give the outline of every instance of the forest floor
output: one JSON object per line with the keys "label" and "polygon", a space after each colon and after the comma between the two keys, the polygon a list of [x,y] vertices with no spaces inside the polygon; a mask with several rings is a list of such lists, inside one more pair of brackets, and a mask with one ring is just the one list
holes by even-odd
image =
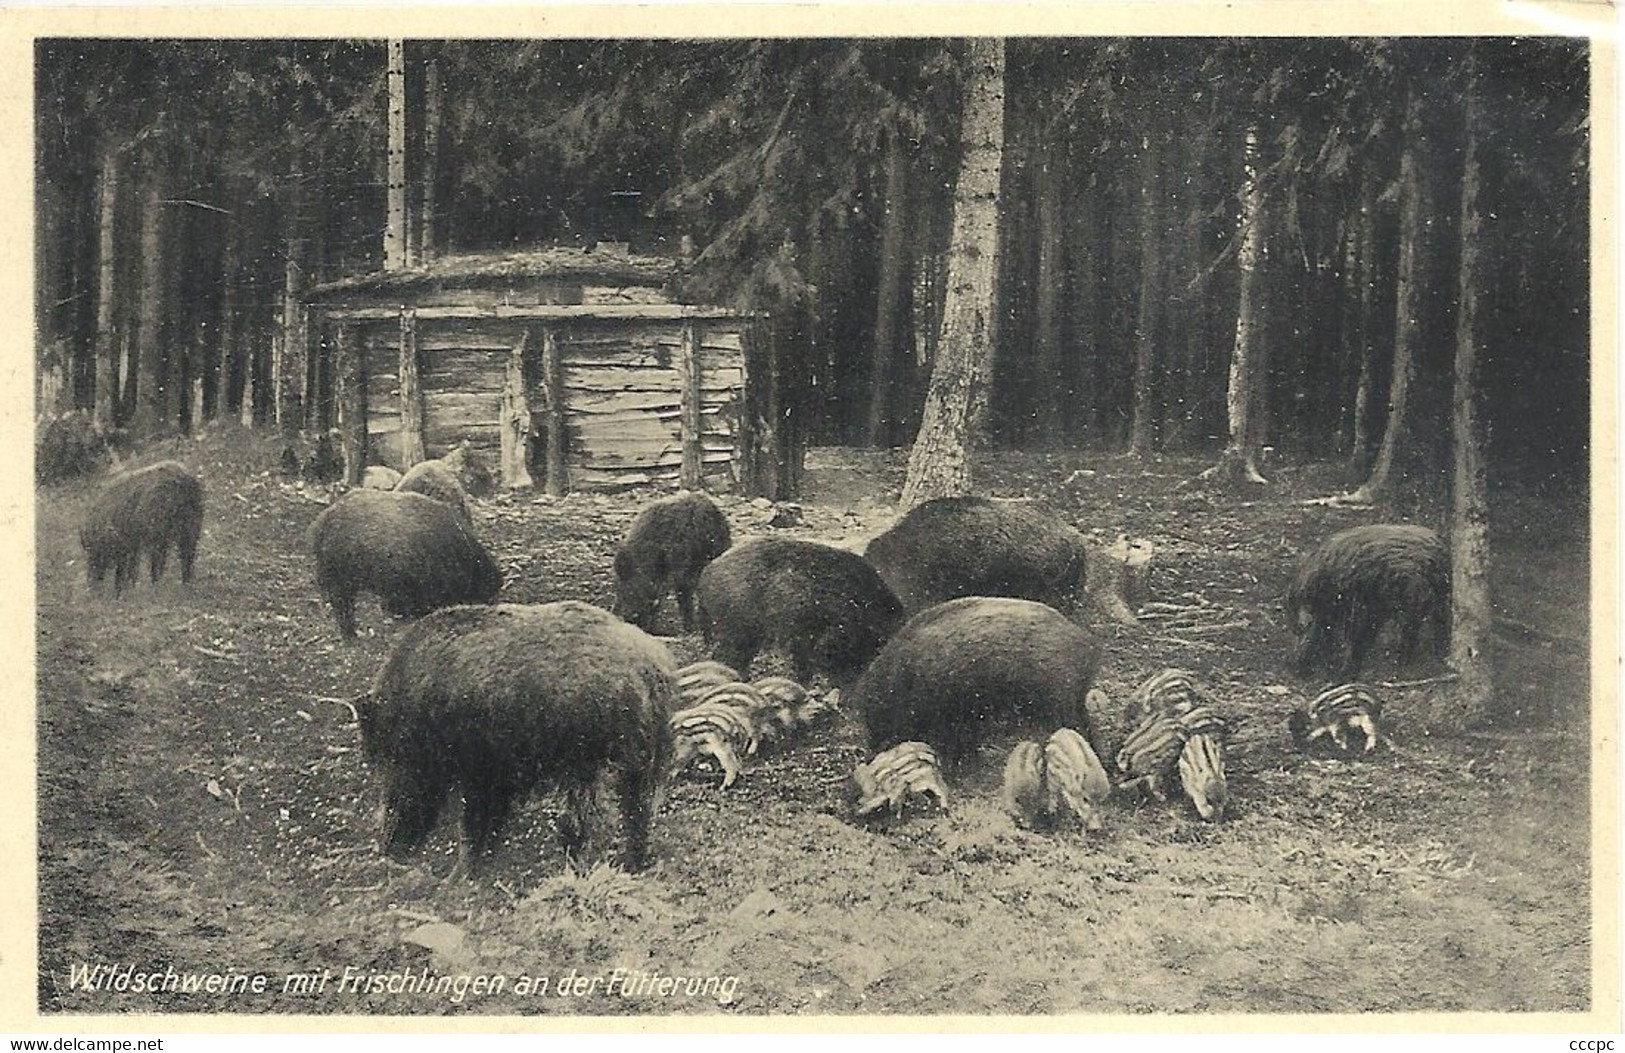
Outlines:
{"label": "forest floor", "polygon": [[[1213,826],[1171,805],[1120,801],[1097,836],[1021,832],[1000,809],[1001,740],[953,787],[952,812],[866,830],[845,818],[845,779],[865,755],[855,714],[815,738],[760,757],[726,793],[714,772],[693,771],[672,783],[657,819],[649,871],[569,870],[550,831],[559,802],[544,796],[514,816],[507,841],[476,884],[453,876],[455,824],[445,820],[423,855],[403,866],[378,854],[373,790],[347,700],[364,690],[403,628],[363,601],[361,639],[345,645],[317,596],[302,535],[332,493],[283,482],[274,471],[276,447],[230,434],[147,449],[139,462],[175,455],[204,474],[209,507],[196,584],[142,585],[120,599],[88,592],[75,537],[92,483],[42,490],[37,519],[40,1009],[49,1012],[738,1014],[1581,1011],[1591,1003],[1588,567],[1585,509],[1514,494],[1497,496],[1494,593],[1511,626],[1494,638],[1503,727],[1465,736],[1428,733],[1445,684],[1388,690],[1393,746],[1363,761],[1314,760],[1291,750],[1284,718],[1312,685],[1290,680],[1279,599],[1298,554],[1320,539],[1373,513],[1303,504],[1341,482],[1326,466],[1281,467],[1255,496],[1176,490],[1203,462],[1069,453],[992,455],[977,466],[983,492],[1029,498],[1107,539],[1124,530],[1159,546],[1151,598],[1193,606],[1182,628],[1107,626],[1102,685],[1119,704],[1136,681],[1168,664],[1199,671],[1237,722],[1229,756],[1232,814]],[[506,601],[611,600],[613,547],[646,494],[479,501],[475,524],[506,566]],[[898,455],[813,450],[799,537],[851,542],[886,526],[902,468]],[[84,990],[73,974],[96,964],[178,974],[241,973],[266,977],[263,992]],[[500,990],[356,991],[340,986],[344,974],[503,978]],[[624,994],[590,980],[625,975],[738,978],[697,992]],[[767,509],[724,498],[736,538],[769,531]],[[1125,734],[1117,704],[1097,716],[1109,743]],[[681,662],[701,656],[696,637],[671,641]]]}

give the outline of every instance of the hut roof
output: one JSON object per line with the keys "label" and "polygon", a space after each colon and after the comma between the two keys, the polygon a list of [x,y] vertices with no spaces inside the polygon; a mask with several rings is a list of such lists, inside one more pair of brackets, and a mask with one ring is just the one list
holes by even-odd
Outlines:
{"label": "hut roof", "polygon": [[360,275],[325,283],[310,290],[315,295],[452,285],[479,285],[493,282],[559,280],[598,285],[660,287],[676,274],[676,262],[668,258],[564,247],[555,247],[528,251],[475,253],[442,257],[425,266]]}

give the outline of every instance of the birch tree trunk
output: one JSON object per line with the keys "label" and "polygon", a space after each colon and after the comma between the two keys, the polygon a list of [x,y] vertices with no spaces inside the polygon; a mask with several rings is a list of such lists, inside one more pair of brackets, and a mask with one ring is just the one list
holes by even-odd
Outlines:
{"label": "birch tree trunk", "polygon": [[1256,464],[1258,426],[1253,417],[1258,406],[1257,386],[1265,379],[1259,363],[1259,305],[1264,295],[1260,274],[1267,218],[1259,170],[1259,129],[1250,125],[1245,134],[1242,226],[1242,242],[1238,253],[1239,299],[1234,346],[1229,369],[1226,403],[1229,439],[1218,464],[1204,471],[1199,478],[1264,484]]}
{"label": "birch tree trunk", "polygon": [[404,41],[392,38],[388,43],[388,63],[386,74],[388,106],[387,183],[387,211],[384,238],[384,270],[389,271],[402,269],[408,266],[406,228],[406,99],[404,59]]}
{"label": "birch tree trunk", "polygon": [[115,219],[119,177],[117,152],[109,148],[103,155],[101,161],[98,230],[98,276],[96,310],[95,390],[93,420],[98,427],[111,429],[117,422],[117,388],[120,347],[116,321]]}
{"label": "birch tree trunk", "polygon": [[1485,645],[1490,635],[1492,616],[1489,585],[1488,509],[1486,492],[1485,437],[1481,416],[1480,333],[1478,287],[1487,269],[1483,263],[1485,237],[1478,202],[1480,176],[1477,149],[1479,110],[1475,88],[1476,64],[1469,53],[1464,121],[1465,149],[1460,222],[1461,252],[1458,283],[1458,306],[1455,353],[1453,434],[1454,456],[1452,535],[1452,616],[1450,662],[1460,677],[1461,720],[1468,725],[1482,720],[1491,708],[1494,689]]}
{"label": "birch tree trunk", "polygon": [[962,120],[962,163],[956,188],[948,283],[942,330],[918,436],[912,449],[900,505],[902,511],[933,497],[967,494],[970,488],[968,452],[973,412],[989,379],[998,239],[998,215],[1003,153],[1005,47],[1003,38],[975,39],[969,44],[969,82]]}

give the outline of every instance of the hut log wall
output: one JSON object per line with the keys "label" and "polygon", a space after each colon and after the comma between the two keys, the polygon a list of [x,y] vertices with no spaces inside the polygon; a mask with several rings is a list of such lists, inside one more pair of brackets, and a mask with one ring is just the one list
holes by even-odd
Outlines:
{"label": "hut log wall", "polygon": [[[576,486],[591,488],[673,483],[759,493],[778,489],[788,451],[780,451],[774,423],[781,404],[771,347],[747,316],[668,305],[596,308],[568,305],[488,310],[333,308],[325,324],[338,326],[365,367],[352,379],[364,401],[365,440],[355,443],[371,461],[404,469],[412,463],[409,433],[417,432],[423,456],[437,456],[464,439],[501,466],[505,485],[531,485],[530,472],[554,494]],[[417,366],[417,383],[401,381],[411,365]],[[685,334],[692,350],[685,370]]]}

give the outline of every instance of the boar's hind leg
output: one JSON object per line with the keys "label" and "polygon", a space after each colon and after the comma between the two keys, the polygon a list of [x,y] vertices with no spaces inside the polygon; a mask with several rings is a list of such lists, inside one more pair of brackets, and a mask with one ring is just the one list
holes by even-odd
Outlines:
{"label": "boar's hind leg", "polygon": [[433,778],[425,777],[423,773],[405,769],[397,769],[390,772],[385,791],[385,821],[383,844],[386,854],[397,860],[420,847],[435,824],[444,803],[447,787]]}
{"label": "boar's hind leg", "polygon": [[587,842],[595,800],[595,784],[592,774],[578,774],[568,779],[566,786],[566,810],[558,824],[560,842],[567,856],[576,856]]}
{"label": "boar's hind leg", "polygon": [[677,586],[677,597],[681,618],[682,628],[685,633],[693,632],[695,623],[694,594],[694,583],[691,581],[682,583]]}
{"label": "boar's hind leg", "polygon": [[183,583],[191,583],[193,579],[195,561],[199,537],[195,531],[188,530],[179,537],[177,546],[180,564],[181,576]]}
{"label": "boar's hind leg", "polygon": [[497,833],[509,814],[514,795],[512,787],[501,783],[482,779],[465,786],[462,819],[463,844],[466,864],[471,877],[475,874],[481,861],[494,847]]}
{"label": "boar's hind leg", "polygon": [[628,870],[641,870],[648,864],[648,843],[655,798],[656,782],[661,775],[646,766],[627,764],[620,770],[618,789],[621,819],[626,842],[625,865]]}

